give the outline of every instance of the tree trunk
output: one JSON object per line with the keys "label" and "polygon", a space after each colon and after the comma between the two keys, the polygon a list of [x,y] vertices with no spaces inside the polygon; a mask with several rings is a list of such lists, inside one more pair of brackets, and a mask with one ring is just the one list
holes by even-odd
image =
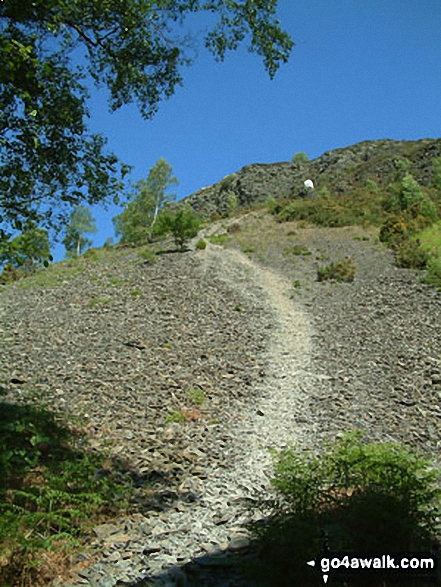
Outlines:
{"label": "tree trunk", "polygon": [[150,231],[152,229],[157,219],[159,209],[159,205],[156,205],[154,213],[154,217],[150,227]]}

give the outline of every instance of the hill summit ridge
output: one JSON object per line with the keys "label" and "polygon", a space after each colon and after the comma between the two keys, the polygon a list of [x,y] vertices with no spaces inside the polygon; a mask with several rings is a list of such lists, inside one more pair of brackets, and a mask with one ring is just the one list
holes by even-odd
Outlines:
{"label": "hill summit ridge", "polygon": [[267,198],[298,197],[303,196],[305,180],[312,179],[317,191],[325,187],[332,192],[347,196],[355,189],[363,188],[368,180],[375,181],[381,189],[395,180],[397,171],[397,160],[408,160],[409,171],[421,185],[429,185],[432,179],[432,160],[441,156],[441,139],[426,138],[413,141],[400,141],[391,139],[367,140],[350,146],[327,151],[313,160],[301,162],[256,163],[247,165],[212,185],[203,188],[185,198],[184,202],[189,204],[198,212],[206,216],[214,214],[227,215],[232,204],[245,207],[257,202],[264,202]]}

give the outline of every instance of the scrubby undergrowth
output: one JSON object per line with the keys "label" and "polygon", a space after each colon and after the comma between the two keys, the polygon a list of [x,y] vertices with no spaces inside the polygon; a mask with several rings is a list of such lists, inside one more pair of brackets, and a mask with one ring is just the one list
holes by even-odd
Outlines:
{"label": "scrubby undergrowth", "polygon": [[15,404],[0,402],[0,584],[5,587],[44,585],[67,565],[73,548],[77,546],[94,521],[115,515],[127,507],[128,475],[118,474],[113,467],[103,456],[88,450],[86,435],[76,426],[34,402]]}

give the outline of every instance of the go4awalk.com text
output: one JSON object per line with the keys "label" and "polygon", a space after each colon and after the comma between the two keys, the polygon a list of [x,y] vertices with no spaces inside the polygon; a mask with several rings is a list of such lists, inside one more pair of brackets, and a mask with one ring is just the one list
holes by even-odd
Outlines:
{"label": "go4awalk.com text", "polygon": [[380,553],[376,554],[364,553],[327,552],[320,555],[314,560],[306,564],[316,568],[323,574],[324,583],[328,583],[329,578],[333,576],[340,578],[349,577],[353,580],[368,573],[393,578],[411,579],[436,580],[437,558],[434,553]]}

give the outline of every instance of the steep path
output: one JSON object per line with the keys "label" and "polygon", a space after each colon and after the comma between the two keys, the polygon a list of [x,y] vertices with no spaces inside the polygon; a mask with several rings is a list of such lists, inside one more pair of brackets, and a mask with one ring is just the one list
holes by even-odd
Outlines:
{"label": "steep path", "polygon": [[264,384],[259,387],[256,401],[246,409],[235,432],[237,443],[242,448],[244,457],[240,461],[233,477],[238,478],[246,476],[250,487],[255,486],[257,479],[263,485],[271,463],[268,449],[285,447],[292,442],[310,444],[314,431],[314,422],[309,410],[309,397],[315,377],[310,371],[312,355],[312,327],[310,318],[301,303],[293,299],[291,293],[291,283],[277,272],[258,265],[237,250],[224,250],[218,247],[209,245],[202,262],[206,273],[214,273],[230,287],[239,289],[242,295],[255,295],[267,303],[274,328],[268,332],[268,345],[264,355],[267,365]]}
{"label": "steep path", "polygon": [[[290,299],[289,282],[276,272],[259,266],[237,251],[227,251],[217,246],[209,245],[207,249],[197,256],[201,281],[221,281],[227,290],[233,290],[242,302],[236,312],[246,312],[246,306],[264,302],[265,312],[270,318],[271,327],[267,329],[267,339],[259,362],[263,367],[261,383],[253,389],[252,398],[243,398],[223,424],[223,435],[222,456],[227,466],[207,467],[204,481],[190,477],[182,481],[181,488],[200,497],[190,505],[182,503],[156,516],[148,516],[144,519],[136,518],[131,525],[131,547],[142,542],[142,537],[135,534],[140,527],[154,551],[148,558],[148,575],[155,585],[191,584],[218,585],[241,585],[241,579],[227,566],[225,572],[212,571],[211,565],[204,556],[239,549],[248,543],[244,526],[249,519],[249,513],[245,510],[244,499],[268,487],[271,470],[271,460],[269,449],[286,447],[292,441],[310,447],[314,431],[311,415],[308,411],[308,399],[314,379],[309,371],[311,364],[311,326],[307,315],[299,303]],[[86,579],[91,580],[105,573],[107,586],[128,576],[111,570],[106,562],[108,555],[86,571]],[[201,562],[193,565],[188,578],[178,567],[188,559],[202,557]],[[128,529],[120,522],[122,533]],[[118,555],[124,559],[124,552],[120,550]],[[103,528],[103,535],[107,534],[109,528]],[[117,534],[118,525],[111,532]]]}
{"label": "steep path", "polygon": [[[235,550],[247,545],[245,524],[250,518],[243,505],[243,499],[268,489],[272,462],[269,449],[282,448],[294,442],[310,447],[314,436],[314,426],[309,409],[309,397],[315,379],[311,371],[311,324],[301,304],[290,299],[290,283],[276,272],[259,266],[247,258],[244,254],[234,250],[225,250],[217,246],[209,245],[199,257],[202,271],[208,277],[214,277],[238,292],[245,304],[253,299],[264,300],[271,317],[272,328],[268,330],[267,346],[260,360],[265,364],[265,377],[254,393],[255,400],[244,401],[241,408],[230,421],[225,423],[230,439],[223,452],[229,466],[208,476],[201,489],[202,497],[200,503],[190,510],[181,513],[179,526],[183,529],[175,535],[176,540],[188,544],[187,556],[191,553],[196,558],[201,555],[201,545],[198,530],[201,524],[208,533],[212,548],[207,550],[207,557],[202,557],[201,562],[191,566],[192,573],[187,580],[193,585],[241,585],[241,579],[227,566],[225,573],[219,572],[217,557],[212,571],[209,555],[213,553],[223,560],[222,553],[228,546]],[[183,585],[188,578],[178,573]],[[156,578],[167,583],[167,575]],[[190,535],[192,540],[191,547],[188,540]]]}

